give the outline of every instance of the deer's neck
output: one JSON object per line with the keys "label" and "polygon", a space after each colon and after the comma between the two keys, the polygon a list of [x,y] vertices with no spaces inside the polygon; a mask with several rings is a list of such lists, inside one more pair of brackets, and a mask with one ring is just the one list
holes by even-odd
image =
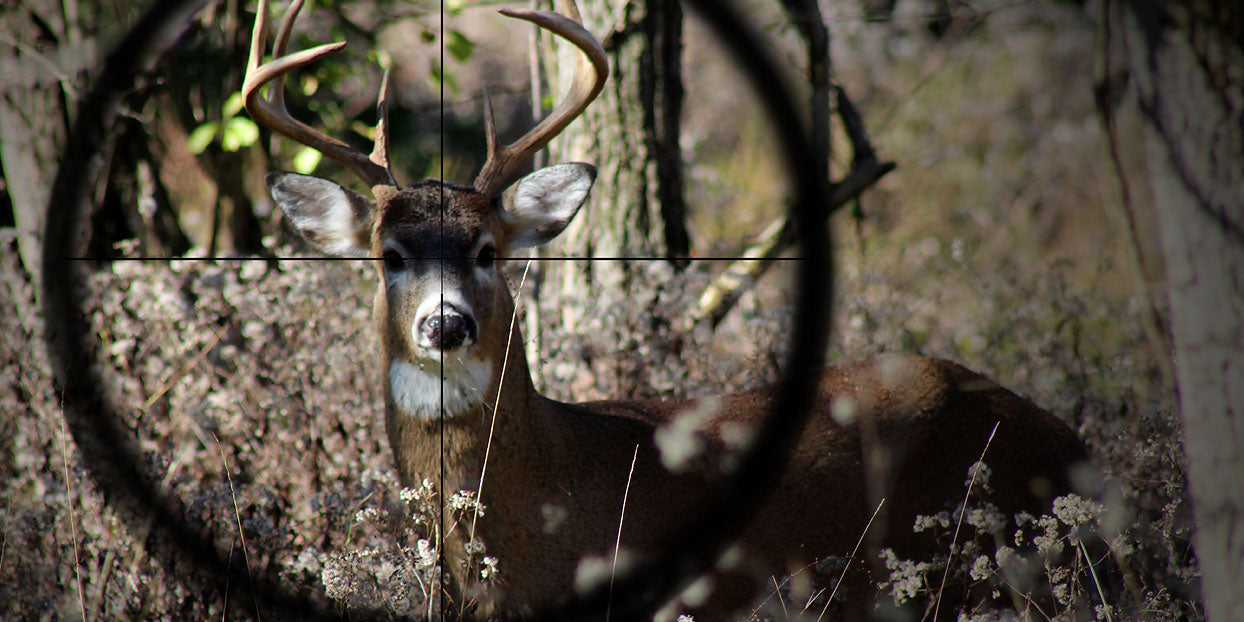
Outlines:
{"label": "deer's neck", "polygon": [[507,341],[503,336],[510,328],[507,321],[503,329],[484,336],[477,351],[498,353],[490,356],[472,355],[443,362],[413,361],[385,347],[386,423],[401,479],[409,486],[427,477],[437,481],[443,476],[444,485],[455,489],[475,489],[491,437],[492,461],[516,448],[539,441],[533,437],[534,420],[544,400],[536,393],[522,347],[523,337],[516,323]]}
{"label": "deer's neck", "polygon": [[480,406],[496,372],[492,361],[479,358],[465,358],[461,360],[431,361],[412,361],[402,357],[389,359],[388,368],[389,402],[398,415],[428,421],[439,420],[442,416],[454,418]]}

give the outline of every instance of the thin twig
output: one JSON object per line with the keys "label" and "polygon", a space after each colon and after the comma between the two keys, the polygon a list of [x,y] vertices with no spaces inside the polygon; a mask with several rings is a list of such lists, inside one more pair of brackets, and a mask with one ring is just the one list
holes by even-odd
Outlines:
{"label": "thin twig", "polygon": [[1082,554],[1089,569],[1089,573],[1093,580],[1104,608],[1103,609],[1107,622],[1114,622],[1110,612],[1110,606],[1106,599],[1103,588],[1097,575],[1096,570],[1082,540],[1078,540],[1077,542],[1080,553]]}
{"label": "thin twig", "polygon": [[[957,542],[971,491],[980,468],[974,468],[960,509],[959,516],[948,552],[947,561],[935,600],[934,614],[931,619],[936,620],[940,605],[942,595],[952,563]],[[993,428],[978,461],[973,465],[983,463],[985,455],[1000,425],[998,420]]]}
{"label": "thin twig", "polygon": [[100,566],[101,570],[97,573],[98,579],[94,597],[92,599],[93,606],[92,611],[100,611],[105,609],[104,601],[106,588],[116,565],[116,547],[109,547]]}
{"label": "thin twig", "polygon": [[[361,500],[354,506],[349,515],[354,517],[362,507],[365,504],[376,494],[377,490],[372,490]],[[346,538],[344,546],[349,546],[352,541],[353,532],[358,523],[357,521],[352,520],[347,530]]]}
{"label": "thin twig", "polygon": [[87,618],[86,616],[85,601],[80,570],[81,563],[74,517],[73,492],[70,482],[68,452],[66,440],[67,432],[65,428],[65,419],[62,415],[60,419],[62,453],[64,468],[64,476],[66,495],[66,501],[69,511],[69,520],[74,553],[74,571],[78,593],[81,619],[85,622]]}
{"label": "thin twig", "polygon": [[639,445],[636,444],[629,472],[624,494],[619,520],[612,564],[609,589],[606,607],[605,622],[609,620],[611,611],[612,597],[614,582],[620,549],[620,543],[622,535],[622,530],[629,493],[629,489],[632,481],[634,469],[637,459]]}
{"label": "thin twig", "polygon": [[751,613],[752,618],[758,617],[758,614],[776,594],[780,596],[778,592],[781,588],[789,583],[792,578],[816,565],[815,561],[800,568],[788,576],[784,577],[780,585],[776,581],[776,576],[772,575],[776,586],[775,591],[771,593],[762,601],[756,604]]}
{"label": "thin twig", "polygon": [[231,472],[227,464],[225,453],[217,435],[213,431],[212,435],[218,449],[229,486],[239,535],[243,550],[246,565],[250,582],[257,619],[261,619],[261,616],[257,599],[254,593],[255,588],[249,559],[248,548],[245,538],[235,491],[231,476]]}
{"label": "thin twig", "polygon": [[775,594],[778,598],[779,603],[783,610],[783,615],[784,619],[789,619],[789,613],[783,597],[781,593],[781,585],[778,584],[776,576],[771,575],[771,579],[775,586]]}
{"label": "thin twig", "polygon": [[[713,328],[725,317],[746,290],[760,278],[772,265],[780,254],[795,241],[795,227],[783,216],[771,222],[737,260],[714,279],[701,295],[693,316],[694,322],[708,321]],[[895,163],[870,160],[853,169],[845,179],[833,186],[825,211],[831,214],[856,198],[885,175],[895,169]]]}
{"label": "thin twig", "polygon": [[807,612],[809,608],[813,605],[815,601],[821,597],[827,589],[822,587],[812,592],[806,601],[801,611],[801,614]]}
{"label": "thin twig", "polygon": [[[1030,594],[1022,591],[1003,576],[1001,579],[1001,585],[1005,586],[1014,599],[1021,599],[1024,601],[1024,605],[1036,611],[1040,618],[1049,621],[1053,618],[1044,612],[1036,601]],[[1023,614],[1018,600],[1016,600],[1013,605],[1018,613]]]}
{"label": "thin twig", "polygon": [[507,344],[498,381],[497,395],[494,401],[489,431],[479,484],[476,491],[476,500],[468,542],[474,542],[475,538],[476,525],[482,500],[482,488],[485,478],[495,426],[497,412],[501,401],[501,397],[510,349],[508,345],[513,336],[515,324],[522,292],[531,263],[530,258],[526,263],[514,300],[514,307],[506,340]]}
{"label": "thin twig", "polygon": [[[768,270],[779,255],[796,240],[796,226],[782,217],[769,224],[739,259],[714,279],[701,295],[692,316],[693,323],[708,322],[714,329],[748,289]],[[896,167],[894,162],[878,160],[861,117],[844,90],[839,86],[834,86],[835,111],[842,122],[851,145],[852,153],[851,169],[843,179],[830,185],[829,195],[824,210],[828,216],[855,199]]]}
{"label": "thin twig", "polygon": [[[225,575],[226,580],[222,606],[222,613],[221,622],[225,622],[227,621],[229,589],[231,584],[230,578],[231,580],[232,573],[226,572]],[[229,554],[227,559],[232,559],[233,552],[236,545],[236,541],[231,541]]]}
{"label": "thin twig", "polygon": [[864,539],[875,519],[884,505],[886,498],[882,497],[856,543],[839,578],[817,618],[818,622],[823,618],[838,589],[842,584],[849,569],[851,561],[855,559],[858,551]]}
{"label": "thin twig", "polygon": [[[148,409],[174,386],[176,382],[188,374],[224,337],[224,331],[213,329],[214,338],[200,350],[190,362],[180,370],[174,374],[153,394],[146,400],[143,406],[144,411]],[[228,329],[227,325],[221,328]]]}
{"label": "thin twig", "polygon": [[[7,549],[8,526],[9,522],[7,519],[4,523],[4,530],[3,539],[0,543],[0,576],[3,576],[3,571],[5,556]],[[6,519],[9,515],[9,503],[6,499],[5,504],[5,513]]]}

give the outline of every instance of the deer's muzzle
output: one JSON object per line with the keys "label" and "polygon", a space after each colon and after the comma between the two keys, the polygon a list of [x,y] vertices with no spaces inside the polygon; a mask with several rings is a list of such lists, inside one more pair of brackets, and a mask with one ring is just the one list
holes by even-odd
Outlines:
{"label": "deer's muzzle", "polygon": [[454,306],[447,304],[442,306],[439,313],[434,312],[418,319],[415,329],[417,342],[423,347],[445,351],[451,351],[463,346],[475,343],[478,332],[476,323],[469,313],[464,313]]}

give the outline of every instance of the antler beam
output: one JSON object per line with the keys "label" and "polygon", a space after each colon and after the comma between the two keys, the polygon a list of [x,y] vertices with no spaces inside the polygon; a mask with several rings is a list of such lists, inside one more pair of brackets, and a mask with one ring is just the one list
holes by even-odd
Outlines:
{"label": "antler beam", "polygon": [[[569,41],[581,52],[568,94],[552,113],[525,135],[509,145],[501,146],[496,133],[491,104],[486,89],[484,95],[486,135],[488,154],[485,164],[473,183],[474,189],[486,195],[496,194],[512,181],[519,169],[535,154],[585,110],[601,91],[609,72],[607,57],[597,39],[574,19],[554,12],[502,9],[501,14],[531,22]],[[572,12],[577,18],[577,9]]]}
{"label": "antler beam", "polygon": [[[307,65],[344,47],[344,42],[327,44],[287,55],[286,50],[294,23],[305,1],[294,0],[284,17],[277,33],[273,51],[273,60],[265,64],[261,62],[266,43],[269,20],[269,0],[260,0],[251,42],[250,53],[242,91],[247,111],[257,123],[288,138],[315,149],[353,172],[372,188],[374,194],[384,188],[397,188],[387,159],[388,147],[387,99],[388,87],[388,71],[381,88],[379,106],[380,114],[375,149],[370,157],[360,151],[293,118],[285,106],[283,82],[285,74]],[[266,99],[261,94],[262,87],[270,82],[274,82]]]}

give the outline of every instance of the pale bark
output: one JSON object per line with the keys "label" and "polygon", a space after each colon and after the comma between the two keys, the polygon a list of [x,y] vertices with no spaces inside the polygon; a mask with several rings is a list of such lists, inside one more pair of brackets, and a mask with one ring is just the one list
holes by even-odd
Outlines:
{"label": "pale bark", "polygon": [[1232,0],[1205,0],[1187,4],[1136,1],[1125,3],[1122,18],[1128,64],[1145,121],[1148,165],[1167,267],[1176,378],[1185,431],[1187,469],[1197,526],[1195,540],[1202,571],[1203,598],[1209,620],[1236,620],[1244,608],[1244,35],[1244,7]]}
{"label": "pale bark", "polygon": [[80,40],[76,23],[71,26],[69,40],[64,33],[44,30],[41,25],[63,29],[64,21],[58,5],[52,2],[36,2],[11,11],[0,22],[0,37],[14,44],[0,58],[0,145],[0,156],[6,188],[12,203],[18,245],[23,267],[34,277],[35,291],[39,291],[39,262],[44,215],[68,121],[62,93],[62,83],[70,85],[90,55]]}
{"label": "pale bark", "polygon": [[[570,383],[573,394],[562,396],[581,400],[607,396],[643,395],[649,385],[645,366],[601,348],[623,349],[633,328],[625,318],[656,299],[637,301],[633,292],[650,293],[664,285],[667,276],[684,264],[671,259],[656,267],[651,258],[684,258],[689,252],[683,191],[683,166],[679,149],[679,128],[683,88],[681,80],[682,12],[678,0],[579,1],[583,24],[601,41],[610,61],[611,75],[598,99],[552,144],[550,162],[584,161],[595,165],[599,172],[588,204],[559,238],[541,253],[549,257],[593,258],[597,260],[544,262],[537,266],[546,331],[554,326],[562,343],[549,343],[549,349],[578,351],[584,359],[571,379],[558,373],[560,384]],[[550,79],[553,94],[566,92],[574,51],[560,44]],[[538,375],[541,361],[531,361]]]}
{"label": "pale bark", "polygon": [[[561,237],[557,250],[582,256],[590,252],[598,256],[619,257],[685,256],[688,250],[682,192],[682,167],[678,144],[682,90],[680,69],[682,18],[680,5],[676,0],[634,1],[623,2],[580,2],[584,25],[602,41],[610,60],[611,74],[604,91],[578,122],[570,126],[555,145],[552,161],[590,161],[598,167],[598,177],[593,190],[593,208],[580,216]],[[610,262],[592,267],[598,281],[627,280],[634,268],[627,262]],[[571,51],[562,46],[558,50],[559,66],[569,67]],[[568,80],[570,71],[557,71],[558,81]],[[560,84],[555,91],[563,92],[566,85]]]}

